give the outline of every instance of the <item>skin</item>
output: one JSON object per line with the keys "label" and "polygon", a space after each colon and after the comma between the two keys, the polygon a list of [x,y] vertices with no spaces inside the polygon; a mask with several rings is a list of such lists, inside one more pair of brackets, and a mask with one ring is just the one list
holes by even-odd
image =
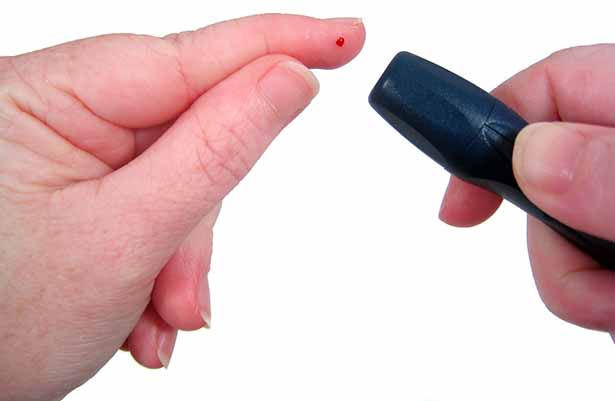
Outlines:
{"label": "skin", "polygon": [[[615,240],[615,187],[613,183],[615,167],[615,92],[615,45],[597,45],[569,49],[558,52],[511,78],[495,90],[494,94],[530,122],[544,122],[530,125],[519,134],[514,148],[513,163],[516,178],[523,192],[539,207],[549,214],[572,227],[609,240]],[[556,315],[569,322],[586,328],[611,332],[615,332],[615,271],[605,269],[537,220],[528,217],[528,249],[534,276],[540,294],[547,307]],[[480,224],[494,213],[502,201],[497,196],[453,177],[450,182],[441,207],[440,218],[451,225],[465,227]]]}
{"label": "skin", "polygon": [[[277,134],[308,105],[319,89],[317,81],[307,68],[336,68],[353,59],[364,45],[365,32],[361,21],[353,19],[320,20],[291,15],[263,15],[221,23],[195,31],[160,38],[132,35],[111,35],[82,40],[20,56],[0,58],[0,211],[0,339],[0,400],[40,400],[59,399],[94,375],[121,347],[147,368],[168,366],[178,330],[194,330],[210,324],[211,315],[207,277],[211,257],[212,231],[222,200],[245,175]],[[344,47],[336,46],[338,36],[346,37]]]}
{"label": "skin", "polygon": [[[222,23],[199,30],[161,38],[130,35],[114,35],[88,39],[16,57],[0,58],[0,222],[0,400],[57,400],[94,375],[120,347],[131,352],[138,362],[153,369],[168,365],[178,330],[193,330],[210,324],[211,312],[207,279],[212,245],[212,230],[223,199],[246,174],[279,131],[307,106],[317,92],[317,81],[305,68],[335,68],[351,60],[360,51],[366,34],[358,20],[319,20],[297,16],[265,15]],[[606,238],[615,239],[612,177],[615,115],[615,47],[606,45],[560,51],[507,81],[493,93],[530,121],[565,121],[569,123],[531,125],[518,136],[513,162],[517,178],[525,194],[546,212],[572,226]],[[615,273],[605,270],[531,217],[528,222],[529,253],[538,288],[548,308],[567,321],[593,329],[615,331]],[[439,217],[455,226],[473,226],[491,217],[501,202],[497,196],[452,178]],[[334,43],[340,35],[346,39],[342,49]],[[534,140],[549,134],[550,142]]]}

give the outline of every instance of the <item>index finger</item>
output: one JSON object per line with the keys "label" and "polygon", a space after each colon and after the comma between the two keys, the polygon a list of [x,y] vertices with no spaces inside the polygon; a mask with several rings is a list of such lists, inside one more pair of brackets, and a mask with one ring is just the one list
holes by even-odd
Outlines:
{"label": "index finger", "polygon": [[[610,126],[615,125],[615,58],[615,44],[602,44],[590,46],[577,47],[559,51],[514,76],[502,84],[491,93],[517,112],[529,122],[550,121],[565,121]],[[453,177],[443,201],[440,216],[443,221],[456,226],[472,226],[483,222],[494,213],[501,200],[497,195],[474,186]]]}
{"label": "index finger", "polygon": [[[72,95],[97,117],[114,125],[130,128],[150,127],[169,121],[185,110],[196,98],[243,66],[267,54],[284,54],[297,59],[310,68],[334,68],[349,62],[362,48],[365,36],[362,20],[345,18],[325,20],[295,15],[269,14],[254,16],[223,22],[193,31],[174,34],[163,38],[141,35],[109,35],[86,39],[18,57],[13,63],[20,76],[27,77],[33,87],[49,83],[54,87]],[[44,103],[28,104],[28,108],[43,115],[47,121],[54,121],[55,116],[49,116]],[[66,121],[61,128],[63,132],[80,127],[66,127]],[[340,37],[344,37],[343,46],[336,43]],[[68,110],[59,110],[63,115]]]}

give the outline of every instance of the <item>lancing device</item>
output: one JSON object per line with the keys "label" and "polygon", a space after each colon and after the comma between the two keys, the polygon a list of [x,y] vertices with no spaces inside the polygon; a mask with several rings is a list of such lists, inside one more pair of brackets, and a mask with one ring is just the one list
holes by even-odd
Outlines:
{"label": "lancing device", "polygon": [[607,268],[615,269],[615,243],[576,230],[558,221],[541,210],[522,193],[513,174],[512,162],[513,150],[516,136],[528,123],[517,114],[490,94],[452,72],[408,52],[402,52],[396,55],[373,89],[369,97],[370,104],[383,118],[408,140],[451,173],[465,181],[496,193],[543,222]]}

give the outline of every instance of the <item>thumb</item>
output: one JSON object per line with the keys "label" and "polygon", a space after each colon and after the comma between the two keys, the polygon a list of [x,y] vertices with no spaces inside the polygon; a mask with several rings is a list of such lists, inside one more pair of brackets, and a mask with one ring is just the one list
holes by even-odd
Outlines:
{"label": "thumb", "polygon": [[514,149],[513,162],[515,176],[524,194],[541,209],[555,218],[572,227],[596,236],[611,240],[615,240],[615,141],[615,129],[607,127],[567,123],[538,123],[527,126],[517,137]]}
{"label": "thumb", "polygon": [[317,92],[318,84],[313,74],[301,64],[286,56],[265,56],[247,65],[200,97],[174,124],[165,134],[144,153],[127,165],[102,179],[97,191],[97,199],[115,210],[114,215],[105,217],[103,224],[112,225],[111,231],[120,238],[130,238],[133,243],[142,243],[138,253],[131,255],[141,261],[149,259],[152,270],[161,267],[160,260],[166,260],[194,227],[247,173],[277,134],[302,110],[308,105]]}

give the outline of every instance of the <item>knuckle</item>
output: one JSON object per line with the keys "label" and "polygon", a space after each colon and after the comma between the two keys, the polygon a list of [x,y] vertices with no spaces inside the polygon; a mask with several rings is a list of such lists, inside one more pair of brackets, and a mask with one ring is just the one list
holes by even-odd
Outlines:
{"label": "knuckle", "polygon": [[569,57],[570,55],[574,55],[575,51],[579,48],[575,47],[566,47],[568,48],[559,49],[551,53],[546,59],[549,60],[557,60],[563,58]]}
{"label": "knuckle", "polygon": [[276,127],[280,121],[283,121],[285,116],[283,116],[278,105],[273,102],[265,95],[259,92],[256,98],[257,107],[254,107],[255,111],[246,114],[246,118],[251,126],[255,128],[259,132],[263,133],[271,129],[270,127]]}
{"label": "knuckle", "polygon": [[214,123],[210,122],[206,125],[204,121],[195,113],[195,123],[197,127],[194,131],[197,136],[197,153],[198,169],[207,179],[211,185],[216,186],[231,187],[237,184],[249,171],[250,165],[245,159],[246,150],[247,146],[243,139],[242,130],[235,124]]}
{"label": "knuckle", "polygon": [[173,59],[174,66],[180,81],[186,93],[186,96],[188,100],[195,97],[195,86],[190,78],[190,74],[187,72],[185,56],[185,48],[193,47],[195,32],[191,31],[184,31],[186,32],[175,33],[164,37],[163,39],[168,43],[170,43],[173,50],[172,61]]}

